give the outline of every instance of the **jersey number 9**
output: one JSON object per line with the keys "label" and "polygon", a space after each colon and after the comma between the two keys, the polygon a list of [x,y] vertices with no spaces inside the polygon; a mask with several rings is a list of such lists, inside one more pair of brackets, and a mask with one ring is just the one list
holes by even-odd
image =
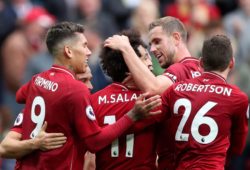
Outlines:
{"label": "jersey number 9", "polygon": [[[32,122],[36,124],[36,126],[33,130],[30,135],[31,138],[35,138],[38,134],[42,127],[45,117],[45,104],[44,99],[40,96],[36,96],[33,101],[31,111],[31,118]],[[40,111],[39,113],[35,113],[35,109],[38,105],[40,107]]]}

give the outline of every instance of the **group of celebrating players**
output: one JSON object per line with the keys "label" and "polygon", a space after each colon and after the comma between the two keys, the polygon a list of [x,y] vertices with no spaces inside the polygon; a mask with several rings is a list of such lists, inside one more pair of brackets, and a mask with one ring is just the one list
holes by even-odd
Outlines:
{"label": "group of celebrating players", "polygon": [[[215,35],[204,41],[200,60],[191,56],[186,44],[187,40],[187,30],[179,19],[172,17],[165,17],[156,20],[149,25],[149,48],[142,40],[139,33],[135,30],[126,30],[105,40],[100,56],[103,71],[112,78],[113,83],[93,94],[89,93],[89,88],[91,74],[80,81],[76,78],[80,75],[89,73],[87,60],[91,55],[82,25],[69,22],[58,23],[48,30],[46,42],[49,51],[54,58],[54,65],[48,70],[33,76],[31,80],[20,88],[16,95],[17,102],[25,104],[24,108],[17,118],[13,127],[2,142],[0,146],[1,157],[17,158],[16,169],[32,170],[37,169],[66,169],[83,170],[84,156],[87,150],[96,154],[95,164],[97,169],[104,170],[132,170],[201,169],[211,169],[222,170],[232,155],[239,155],[244,151],[248,129],[248,122],[249,114],[248,97],[238,87],[228,84],[226,80],[229,72],[234,66],[233,50],[229,38],[224,35]],[[147,47],[157,59],[161,67],[165,69],[162,75],[155,76],[152,72],[152,63]]]}

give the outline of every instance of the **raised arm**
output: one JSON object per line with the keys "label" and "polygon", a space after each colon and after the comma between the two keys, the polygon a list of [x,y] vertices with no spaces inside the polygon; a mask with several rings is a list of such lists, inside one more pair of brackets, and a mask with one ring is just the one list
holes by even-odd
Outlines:
{"label": "raised arm", "polygon": [[145,92],[149,92],[151,95],[160,94],[164,92],[167,88],[173,84],[173,83],[168,77],[161,75],[160,75],[156,77],[141,61],[131,46],[127,37],[123,35],[115,35],[112,37],[107,38],[104,43],[104,47],[108,47],[116,50],[120,50],[122,53],[125,61],[137,85],[141,90]]}

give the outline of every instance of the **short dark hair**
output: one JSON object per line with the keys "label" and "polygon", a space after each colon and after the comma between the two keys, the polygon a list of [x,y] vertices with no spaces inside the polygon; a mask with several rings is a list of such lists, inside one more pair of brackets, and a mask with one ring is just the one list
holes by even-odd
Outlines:
{"label": "short dark hair", "polygon": [[203,66],[205,71],[224,71],[228,66],[233,56],[233,52],[232,47],[230,40],[227,36],[223,35],[215,35],[204,41],[202,49],[202,58]]}
{"label": "short dark hair", "polygon": [[171,35],[174,32],[179,32],[183,41],[186,42],[187,42],[187,31],[183,23],[177,18],[169,16],[165,16],[167,17],[160,18],[156,20],[151,23],[150,23],[149,27],[149,31],[158,26],[161,26],[164,31],[165,31],[167,35]]}
{"label": "short dark hair", "polygon": [[[107,47],[104,47],[102,50],[100,55],[102,68],[105,73],[112,78],[113,81],[117,82],[121,82],[127,77],[126,73],[130,71],[129,70],[126,64],[122,55],[121,51],[112,49]],[[141,57],[141,55],[138,49],[139,46],[141,46],[145,48],[147,48],[147,46],[143,41],[141,38],[140,34],[138,31],[131,29],[130,30],[126,30],[119,33],[119,35],[123,35],[127,36],[129,40],[132,47],[135,51],[138,56]]]}
{"label": "short dark hair", "polygon": [[84,33],[84,29],[83,25],[74,23],[72,22],[61,22],[51,27],[48,31],[46,38],[46,44],[49,51],[52,55],[55,55],[58,49],[57,49],[58,44],[60,44],[63,40],[71,38],[76,38],[75,32],[76,34],[76,32],[80,33]]}

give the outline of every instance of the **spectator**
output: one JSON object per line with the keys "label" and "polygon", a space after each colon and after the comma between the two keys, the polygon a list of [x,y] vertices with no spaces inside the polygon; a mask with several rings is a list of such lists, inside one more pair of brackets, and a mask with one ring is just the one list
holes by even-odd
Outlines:
{"label": "spectator", "polygon": [[96,28],[100,34],[100,35],[102,39],[112,35],[116,33],[118,30],[117,25],[112,16],[103,10],[101,0],[77,0],[78,17],[76,20],[79,22],[90,22],[95,25]]}
{"label": "spectator", "polygon": [[234,11],[227,14],[224,18],[224,26],[227,34],[235,39],[238,45],[237,47],[236,56],[236,61],[238,62],[238,66],[245,62],[250,62],[249,52],[250,46],[250,40],[248,31],[250,27],[250,1],[248,0],[239,0],[239,8]]}
{"label": "spectator", "polygon": [[24,73],[27,63],[32,56],[40,52],[45,50],[43,42],[46,30],[50,26],[55,22],[54,18],[44,9],[40,7],[35,7],[27,14],[23,21],[23,27],[17,30],[7,37],[3,45],[2,53],[3,57],[5,80],[7,88],[12,92],[16,92],[16,91],[20,86],[24,77]]}

